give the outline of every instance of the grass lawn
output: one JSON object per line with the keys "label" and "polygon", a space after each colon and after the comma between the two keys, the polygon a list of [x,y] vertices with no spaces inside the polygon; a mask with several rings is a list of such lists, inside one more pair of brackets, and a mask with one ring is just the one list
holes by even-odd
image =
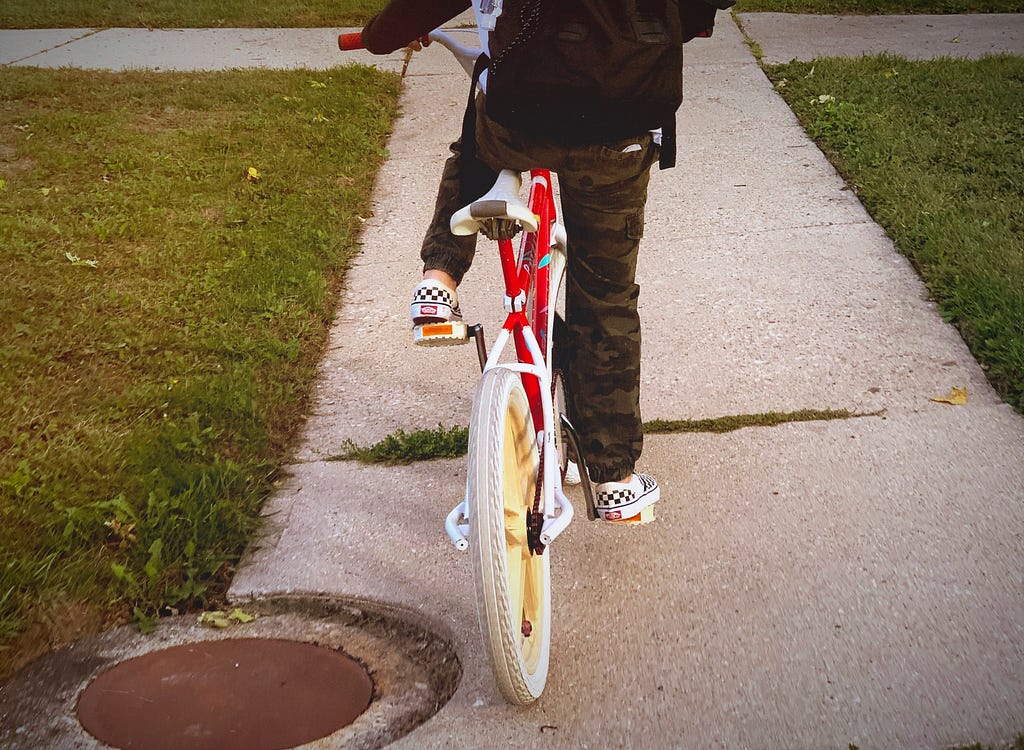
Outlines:
{"label": "grass lawn", "polygon": [[750,12],[779,12],[829,14],[941,14],[964,13],[1024,13],[1024,1],[1020,0],[737,0],[734,10],[741,13]]}
{"label": "grass lawn", "polygon": [[186,4],[178,0],[149,0],[143,3],[132,0],[109,0],[100,4],[89,0],[64,0],[42,3],[37,0],[5,0],[0,6],[0,28],[148,27],[332,27],[360,25],[385,5],[386,0],[315,0],[300,3],[296,0],[256,3],[249,0],[192,0]]}
{"label": "grass lawn", "polygon": [[361,222],[396,106],[398,78],[361,67],[323,72],[113,73],[0,68],[0,387],[5,397],[0,416],[0,675],[38,649],[133,614],[142,621],[167,609],[201,606],[220,592],[252,529],[258,506],[269,490],[305,407],[347,261],[356,251]]}
{"label": "grass lawn", "polygon": [[767,72],[807,129],[855,189],[869,211],[920,272],[946,318],[957,327],[1003,398],[1024,413],[1024,132],[1020,103],[1024,100],[1024,57],[1002,56],[973,61],[955,60],[912,62],[888,55],[851,60],[831,59],[767,67]]}

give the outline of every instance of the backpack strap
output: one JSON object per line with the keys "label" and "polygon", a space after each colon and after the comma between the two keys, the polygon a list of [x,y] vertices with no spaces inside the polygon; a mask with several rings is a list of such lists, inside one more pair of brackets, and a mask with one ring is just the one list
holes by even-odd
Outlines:
{"label": "backpack strap", "polygon": [[676,137],[676,117],[674,113],[662,126],[662,139],[661,148],[659,156],[659,169],[663,170],[671,168],[676,165],[677,146]]}
{"label": "backpack strap", "polygon": [[468,178],[474,171],[479,169],[476,158],[476,94],[479,83],[479,78],[488,67],[490,60],[486,53],[481,53],[477,59],[472,73],[468,99],[462,123],[459,160],[460,168],[460,191],[461,199],[464,203],[475,199],[480,196],[467,194],[467,184],[473,184],[473,180]]}

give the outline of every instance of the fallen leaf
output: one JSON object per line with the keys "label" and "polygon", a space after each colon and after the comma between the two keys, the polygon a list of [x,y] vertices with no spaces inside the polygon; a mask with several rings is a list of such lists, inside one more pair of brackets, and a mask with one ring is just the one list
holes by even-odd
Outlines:
{"label": "fallen leaf", "polygon": [[228,617],[229,620],[234,620],[240,623],[247,623],[257,618],[257,615],[248,614],[239,608],[235,608]]}
{"label": "fallen leaf", "polygon": [[95,268],[98,266],[98,261],[94,259],[82,259],[75,255],[67,251],[64,256],[75,266],[85,266]]}
{"label": "fallen leaf", "polygon": [[223,628],[228,627],[231,623],[227,615],[222,611],[213,611],[201,613],[197,620],[199,624],[206,625],[210,627]]}
{"label": "fallen leaf", "polygon": [[246,179],[251,182],[256,182],[260,180],[261,176],[258,170],[254,167],[248,167]]}
{"label": "fallen leaf", "polygon": [[968,399],[967,388],[953,387],[948,396],[933,397],[929,400],[940,403],[944,403],[954,405],[966,405]]}

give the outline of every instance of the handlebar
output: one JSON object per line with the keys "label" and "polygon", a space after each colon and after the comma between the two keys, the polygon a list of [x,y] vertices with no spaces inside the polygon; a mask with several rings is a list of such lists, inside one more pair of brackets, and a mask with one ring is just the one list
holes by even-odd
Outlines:
{"label": "handlebar", "polygon": [[[467,74],[471,76],[477,59],[482,52],[480,48],[464,45],[459,42],[449,33],[439,30],[434,30],[429,33],[428,37],[430,41],[436,41],[449,50],[458,61]],[[350,51],[365,49],[361,31],[339,34],[338,39],[339,50]]]}
{"label": "handlebar", "polygon": [[362,31],[356,32],[339,34],[338,39],[338,45],[340,50],[345,51],[350,51],[364,49],[364,45],[362,39]]}

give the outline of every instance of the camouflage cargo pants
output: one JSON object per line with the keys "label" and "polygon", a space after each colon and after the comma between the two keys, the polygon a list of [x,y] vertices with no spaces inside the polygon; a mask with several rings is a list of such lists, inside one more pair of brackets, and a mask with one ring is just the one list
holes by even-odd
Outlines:
{"label": "camouflage cargo pants", "polygon": [[639,290],[635,277],[638,250],[643,231],[650,168],[659,156],[650,133],[612,144],[569,148],[513,133],[485,116],[480,96],[477,108],[477,159],[467,165],[459,164],[460,143],[451,144],[453,155],[445,164],[433,217],[422,247],[424,270],[444,270],[460,282],[474,259],[476,237],[453,237],[448,225],[452,213],[490,188],[500,167],[527,172],[531,168],[547,168],[557,173],[564,224],[569,238],[567,283],[565,293],[568,334],[560,358],[567,366],[565,385],[570,417],[578,431],[591,477],[595,482],[616,481],[631,474],[642,450],[643,436],[639,400],[641,333],[637,305]]}

